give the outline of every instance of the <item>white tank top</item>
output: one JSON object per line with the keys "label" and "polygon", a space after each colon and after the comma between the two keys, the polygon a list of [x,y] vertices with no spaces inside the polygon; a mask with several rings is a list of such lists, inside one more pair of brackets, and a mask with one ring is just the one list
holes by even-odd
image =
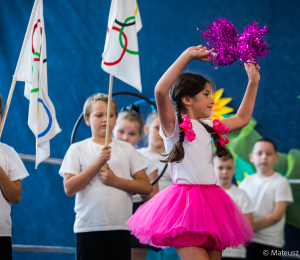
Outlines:
{"label": "white tank top", "polygon": [[[183,145],[185,152],[184,160],[179,163],[169,163],[170,171],[172,179],[175,184],[216,184],[216,176],[214,171],[213,160],[211,134],[207,132],[207,131],[201,123],[196,120],[191,119],[194,131],[196,135],[196,139],[191,142],[185,136],[184,140]],[[175,143],[179,142],[179,126],[177,118],[176,118],[174,130],[172,136],[168,137],[165,136],[161,128],[160,129],[160,134],[164,141],[165,148],[167,155],[171,151]],[[205,123],[212,127],[213,123],[209,120],[201,120]]]}

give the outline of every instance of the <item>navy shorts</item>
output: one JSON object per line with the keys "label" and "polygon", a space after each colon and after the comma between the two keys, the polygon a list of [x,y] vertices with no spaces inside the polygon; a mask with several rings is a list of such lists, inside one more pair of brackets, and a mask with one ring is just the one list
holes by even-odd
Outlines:
{"label": "navy shorts", "polygon": [[77,260],[113,260],[119,259],[126,260],[131,260],[131,248],[130,231],[124,230],[114,230],[112,231],[100,231],[80,233],[76,233],[77,239],[77,245],[76,249],[77,255]]}

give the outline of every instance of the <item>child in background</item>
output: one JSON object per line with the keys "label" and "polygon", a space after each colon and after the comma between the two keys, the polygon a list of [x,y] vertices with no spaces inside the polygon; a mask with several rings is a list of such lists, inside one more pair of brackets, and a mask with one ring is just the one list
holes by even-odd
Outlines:
{"label": "child in background", "polygon": [[[105,259],[109,260],[122,259],[130,260],[131,256],[130,237],[130,232],[125,222],[132,214],[132,193],[147,195],[152,192],[152,188],[145,172],[146,165],[141,158],[132,145],[118,140],[113,139],[109,135],[109,145],[105,146],[106,129],[107,119],[107,105],[108,99],[106,95],[100,94],[94,94],[87,99],[84,106],[84,118],[87,125],[91,127],[92,137],[77,143],[71,145],[66,154],[59,172],[64,178],[64,186],[65,192],[68,196],[72,196],[76,194],[75,205],[76,218],[74,226],[74,231],[77,236],[77,260],[84,260]],[[114,128],[117,117],[117,105],[113,100],[110,118],[110,129]]]}
{"label": "child in background", "polygon": [[[232,183],[233,176],[235,172],[234,159],[229,151],[228,154],[220,158],[214,153],[214,167],[217,177],[217,184],[226,191],[226,192],[237,204],[245,215],[251,226],[253,223],[253,218],[252,214],[254,211],[254,207],[249,198],[247,194],[242,190]],[[227,248],[222,252],[222,259],[225,260],[233,259],[236,260],[246,259],[246,247],[239,248],[241,249]]]}
{"label": "child in background", "polygon": [[[140,114],[139,108],[135,105],[131,105],[129,110],[123,108],[118,116],[117,120],[116,125],[113,132],[114,134],[114,138],[121,141],[127,142],[134,146],[136,146],[138,142],[142,137],[143,125],[143,120]],[[132,246],[131,255],[131,260],[142,260],[146,259],[147,255],[147,246],[143,244],[139,243],[138,239],[136,239],[132,234],[131,239],[131,248]],[[150,199],[158,192],[158,182],[153,187],[153,191],[148,195],[141,195],[137,194],[133,195],[133,214],[137,209],[137,208]],[[157,172],[157,168],[153,162],[146,157],[141,154],[143,160],[147,167],[145,171],[148,176],[150,182],[155,180],[158,176]]]}
{"label": "child in background", "polygon": [[222,251],[228,247],[237,247],[249,244],[254,234],[249,222],[235,202],[226,193],[222,188],[216,185],[216,176],[214,170],[211,138],[213,137],[219,157],[226,155],[227,150],[219,135],[225,125],[232,131],[242,128],[249,123],[252,115],[260,77],[258,64],[245,64],[245,69],[248,75],[249,81],[245,95],[236,116],[212,122],[208,120],[201,120],[210,116],[211,111],[214,101],[211,96],[212,91],[210,82],[200,75],[189,73],[181,73],[185,66],[192,60],[209,61],[207,48],[200,46],[187,48],[160,79],[155,88],[155,96],[161,125],[160,134],[163,138],[168,158],[164,161],[169,163],[171,175],[174,184],[161,191],[150,200],[139,208],[136,212],[126,223],[140,242],[163,248],[171,246],[175,247],[181,260],[221,259]]}
{"label": "child in background", "polygon": [[[150,159],[158,168],[158,174],[160,174],[164,168],[166,164],[160,161],[166,158],[160,154],[165,154],[165,150],[164,143],[162,138],[159,134],[160,121],[157,112],[148,115],[144,128],[144,132],[147,137],[148,135],[148,147],[139,149],[137,150],[146,157]],[[170,169],[168,166],[165,172],[159,181],[159,191],[163,190],[173,184],[173,182],[170,173]]]}
{"label": "child in background", "polygon": [[[15,204],[19,203],[21,199],[22,189],[21,180],[25,178],[29,175],[24,165],[19,156],[13,148],[5,144],[0,143],[0,259],[11,260],[12,256],[11,232],[12,226],[10,214],[11,210],[11,203]],[[2,115],[2,99],[0,96],[0,119]]]}
{"label": "child in background", "polygon": [[[170,167],[161,161],[165,159],[164,155],[165,153],[165,149],[163,140],[159,133],[160,123],[157,111],[153,111],[153,113],[151,113],[147,116],[146,123],[144,127],[144,132],[147,137],[148,143],[148,147],[141,148],[137,150],[142,154],[151,160],[158,168],[158,174],[162,173],[162,172],[166,166],[165,172],[158,182],[159,187],[159,191],[161,191],[173,184],[173,182],[170,173]],[[150,249],[151,249],[148,253],[148,259],[179,259],[178,255],[174,247],[172,247],[161,250],[160,248],[152,247],[151,245]]]}
{"label": "child in background", "polygon": [[[274,172],[274,164],[278,162],[279,157],[277,153],[276,143],[268,138],[263,138],[255,142],[251,155],[250,153],[250,160],[254,165],[256,169],[256,173],[244,179],[239,186],[239,188],[245,191],[248,195],[255,207],[255,210],[253,215],[254,221],[253,228],[255,232],[255,238],[253,238],[254,243],[250,244],[247,249],[247,259],[251,260],[254,259],[281,259],[281,256],[271,255],[271,250],[280,251],[284,245],[284,237],[285,215],[286,209],[288,204],[293,202],[293,198],[290,186],[287,179],[276,172]],[[263,254],[264,249],[268,251],[268,255]]]}

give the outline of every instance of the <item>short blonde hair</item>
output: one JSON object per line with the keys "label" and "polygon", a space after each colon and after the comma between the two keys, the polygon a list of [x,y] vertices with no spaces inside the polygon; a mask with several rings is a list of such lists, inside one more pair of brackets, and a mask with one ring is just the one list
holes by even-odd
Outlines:
{"label": "short blonde hair", "polygon": [[146,124],[149,128],[150,126],[154,120],[158,117],[158,113],[156,112],[152,113],[151,113],[147,116],[146,123]]}
{"label": "short blonde hair", "polygon": [[[98,101],[102,101],[106,103],[108,103],[108,96],[105,94],[100,93],[96,93],[96,94],[91,95],[85,102],[83,109],[83,115],[89,117],[91,113],[93,105]],[[115,112],[116,118],[118,114],[118,113],[116,100],[112,99],[112,102],[114,106]]]}
{"label": "short blonde hair", "polygon": [[134,122],[136,125],[138,129],[140,135],[142,135],[143,125],[143,120],[140,114],[134,111],[124,111],[120,113],[117,119],[116,126],[122,120],[126,120],[130,122]]}

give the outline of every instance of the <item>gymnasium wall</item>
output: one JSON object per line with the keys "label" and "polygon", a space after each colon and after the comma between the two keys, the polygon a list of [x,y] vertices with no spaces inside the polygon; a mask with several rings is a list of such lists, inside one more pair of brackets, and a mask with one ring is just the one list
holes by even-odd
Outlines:
{"label": "gymnasium wall", "polygon": [[[163,0],[142,1],[138,1],[143,27],[138,35],[143,93],[147,98],[153,98],[155,85],[164,72],[187,47],[205,43],[197,29],[206,29],[205,23],[211,24],[213,20],[224,17],[232,22],[239,31],[256,20],[262,26],[267,25],[270,33],[267,39],[269,46],[274,48],[268,54],[265,60],[259,59],[261,70],[261,80],[253,116],[258,122],[256,129],[261,135],[271,138],[277,143],[279,152],[287,153],[291,148],[300,148],[300,136],[299,125],[300,111],[299,50],[300,36],[299,1],[291,1],[284,3],[278,0],[227,1]],[[110,1],[92,0],[44,0],[44,12],[47,46],[48,80],[49,95],[55,107],[58,121],[62,130],[51,142],[51,158],[63,158],[70,144],[71,132],[87,97],[96,92],[107,93],[110,76],[101,69],[101,56],[104,46]],[[59,167],[42,164],[35,171],[33,162],[25,162],[30,176],[22,181],[23,189],[22,201],[17,205],[12,205],[13,237],[13,244],[61,246],[75,246],[75,236],[73,232],[74,215],[74,197],[70,198],[64,194],[62,179],[58,174]],[[0,0],[0,94],[6,101],[33,5],[34,0]],[[18,153],[35,154],[35,139],[27,124],[29,102],[24,96],[24,82],[17,82],[1,141],[15,148]],[[225,88],[223,97],[232,97],[232,101],[229,105],[237,111],[247,85],[247,74],[238,61],[230,66],[213,69],[210,64],[193,61],[187,66],[187,70],[208,76],[215,81],[217,88]],[[59,255],[28,253],[14,253],[14,259],[74,259],[73,255]],[[115,78],[112,91],[138,91]],[[77,142],[91,135],[89,128],[81,124],[76,137]],[[119,96],[115,99],[120,107],[128,105],[138,99],[126,96]],[[290,237],[300,236],[300,231],[288,226]],[[151,111],[145,103],[141,108],[144,116]],[[293,246],[294,240],[290,239],[289,246]]]}

